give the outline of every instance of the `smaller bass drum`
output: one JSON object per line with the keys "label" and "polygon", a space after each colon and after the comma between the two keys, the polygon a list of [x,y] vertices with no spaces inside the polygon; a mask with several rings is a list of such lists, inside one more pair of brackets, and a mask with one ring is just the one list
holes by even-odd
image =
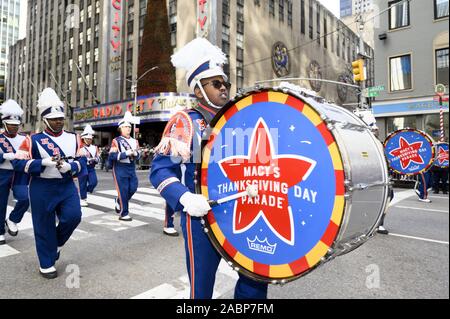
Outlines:
{"label": "smaller bass drum", "polygon": [[431,168],[435,159],[435,149],[433,139],[427,134],[419,130],[406,128],[406,129],[397,130],[389,135],[384,142],[385,155],[390,168],[396,173],[409,176],[421,174]]}

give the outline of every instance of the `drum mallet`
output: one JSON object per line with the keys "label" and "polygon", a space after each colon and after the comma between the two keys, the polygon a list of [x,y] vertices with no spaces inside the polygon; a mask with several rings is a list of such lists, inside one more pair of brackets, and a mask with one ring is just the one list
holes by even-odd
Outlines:
{"label": "drum mallet", "polygon": [[212,207],[217,206],[229,201],[236,200],[245,196],[249,196],[251,198],[255,198],[258,194],[258,189],[256,185],[249,185],[246,189],[245,191],[241,192],[216,200],[208,200],[209,205]]}

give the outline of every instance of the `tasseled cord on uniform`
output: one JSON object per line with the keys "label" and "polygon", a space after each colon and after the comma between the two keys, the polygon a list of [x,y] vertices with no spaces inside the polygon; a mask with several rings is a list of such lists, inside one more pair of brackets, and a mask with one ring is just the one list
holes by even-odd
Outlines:
{"label": "tasseled cord on uniform", "polygon": [[190,149],[190,145],[183,142],[172,137],[163,137],[158,145],[154,150],[156,154],[160,154],[174,156],[181,157],[184,162],[186,162],[190,159],[191,155]]}

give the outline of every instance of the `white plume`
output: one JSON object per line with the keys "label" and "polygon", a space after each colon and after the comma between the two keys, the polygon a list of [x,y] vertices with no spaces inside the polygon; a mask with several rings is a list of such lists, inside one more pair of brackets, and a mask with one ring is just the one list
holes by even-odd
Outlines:
{"label": "white plume", "polygon": [[171,61],[174,67],[184,69],[188,71],[197,66],[201,63],[209,59],[213,64],[218,65],[222,65],[227,63],[227,58],[220,48],[212,44],[204,38],[196,38],[177,51],[176,53],[171,56]]}
{"label": "white plume", "polygon": [[64,107],[64,104],[57,95],[55,91],[51,88],[45,88],[39,95],[37,106],[42,111],[50,107],[56,107],[54,106]]}
{"label": "white plume", "polygon": [[9,99],[0,106],[0,112],[4,117],[9,116],[17,116],[22,117],[22,116],[24,112],[18,104],[17,102],[11,99]]}

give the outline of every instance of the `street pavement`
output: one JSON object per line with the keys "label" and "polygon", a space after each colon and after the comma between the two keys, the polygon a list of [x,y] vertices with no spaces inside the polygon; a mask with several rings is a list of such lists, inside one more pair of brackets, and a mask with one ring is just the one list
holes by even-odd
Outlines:
{"label": "street pavement", "polygon": [[[120,222],[112,207],[116,193],[111,173],[98,171],[99,185],[93,195],[88,196],[89,207],[83,209],[82,222],[62,251],[60,260],[55,264],[60,276],[55,280],[46,280],[39,275],[30,213],[26,214],[17,237],[6,236],[7,244],[0,246],[0,298],[89,298],[180,299],[189,297],[189,285],[185,264],[183,237],[167,237],[162,233],[164,218],[164,201],[148,181],[148,171],[138,171],[139,187],[129,208],[134,222]],[[269,299],[374,298],[449,298],[449,196],[441,194],[431,194],[432,203],[420,203],[412,189],[395,189],[395,196],[385,220],[385,227],[390,231],[389,235],[377,235],[359,248],[327,263],[303,277],[283,286],[269,286]],[[232,298],[237,275],[226,263],[221,262],[216,278],[214,298]],[[181,233],[179,215],[175,220],[176,227]],[[15,203],[10,200],[8,213]]]}

